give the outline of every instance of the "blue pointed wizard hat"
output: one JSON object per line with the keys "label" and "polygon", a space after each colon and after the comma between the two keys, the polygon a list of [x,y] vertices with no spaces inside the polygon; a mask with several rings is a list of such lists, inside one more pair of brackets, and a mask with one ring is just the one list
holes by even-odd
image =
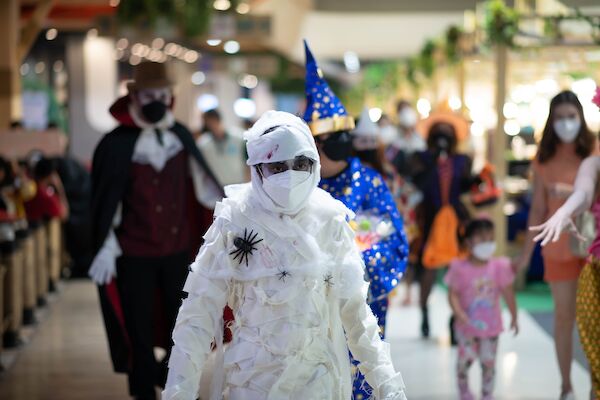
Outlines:
{"label": "blue pointed wizard hat", "polygon": [[351,130],[355,127],[354,118],[348,114],[345,108],[338,97],[333,92],[324,78],[321,70],[318,66],[310,50],[306,40],[304,40],[306,59],[306,76],[305,81],[306,107],[303,118],[310,127],[313,136],[341,131],[347,131]]}

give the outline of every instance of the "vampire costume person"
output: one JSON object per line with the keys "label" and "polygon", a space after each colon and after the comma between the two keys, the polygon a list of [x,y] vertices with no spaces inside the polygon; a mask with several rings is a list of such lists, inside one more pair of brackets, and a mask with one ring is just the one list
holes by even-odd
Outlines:
{"label": "vampire costume person", "polygon": [[[171,345],[170,337],[182,296],[182,290],[188,271],[188,263],[199,246],[195,239],[202,236],[195,217],[198,206],[194,193],[191,164],[195,163],[210,176],[215,187],[220,187],[198,150],[190,132],[175,120],[171,111],[173,100],[170,81],[164,64],[145,62],[138,65],[134,71],[134,81],[128,85],[129,95],[117,100],[109,111],[121,124],[102,138],[95,151],[92,169],[92,218],[95,255],[89,274],[99,286],[100,298],[115,372],[128,373],[130,394],[139,399],[155,399],[155,386],[163,386],[166,379],[166,365]],[[153,351],[155,345],[165,348],[168,356],[161,362],[156,361]]]}

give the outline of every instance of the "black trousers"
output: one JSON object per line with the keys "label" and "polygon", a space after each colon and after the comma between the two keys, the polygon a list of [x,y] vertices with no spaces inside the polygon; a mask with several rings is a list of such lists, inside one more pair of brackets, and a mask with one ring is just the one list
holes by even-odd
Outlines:
{"label": "black trousers", "polygon": [[[189,254],[185,253],[156,258],[146,258],[122,256],[117,261],[117,283],[122,305],[126,327],[132,346],[132,366],[129,376],[129,389],[131,395],[140,398],[155,398],[155,385],[164,386],[166,378],[167,364],[172,345],[172,333],[182,297],[182,291],[188,271]],[[165,315],[165,323],[163,335],[168,338],[167,355],[161,363],[156,362],[153,349],[154,342],[157,288],[161,290],[162,294],[161,300]]]}

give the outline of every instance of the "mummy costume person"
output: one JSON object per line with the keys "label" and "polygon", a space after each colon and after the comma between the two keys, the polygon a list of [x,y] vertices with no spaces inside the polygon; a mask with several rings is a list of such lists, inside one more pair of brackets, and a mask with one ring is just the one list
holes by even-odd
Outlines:
{"label": "mummy costume person", "polygon": [[[163,399],[196,399],[200,377],[215,337],[217,355],[210,400],[221,399],[224,390],[230,400],[289,399],[351,399],[352,386],[348,348],[360,362],[360,366],[378,399],[405,399],[403,379],[391,363],[389,345],[379,338],[377,321],[366,303],[368,284],[364,280],[364,264],[354,240],[354,234],[346,220],[353,215],[344,205],[317,187],[320,177],[320,165],[317,150],[309,128],[302,120],[288,113],[269,111],[245,135],[249,157],[247,163],[252,167],[250,183],[226,187],[226,198],[215,208],[215,221],[205,236],[205,242],[192,266],[184,288],[188,295],[181,306],[173,336],[174,345],[169,364],[169,373]],[[221,318],[224,305],[229,304],[234,311],[233,341],[224,352],[220,346],[223,327]]]}

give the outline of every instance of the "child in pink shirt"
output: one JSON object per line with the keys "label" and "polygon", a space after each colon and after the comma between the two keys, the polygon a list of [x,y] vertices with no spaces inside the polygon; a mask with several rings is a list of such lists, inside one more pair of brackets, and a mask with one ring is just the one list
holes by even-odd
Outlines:
{"label": "child in pink shirt", "polygon": [[478,357],[482,367],[482,399],[487,400],[492,399],[498,338],[503,329],[501,316],[500,297],[502,296],[511,313],[511,328],[517,335],[518,331],[516,303],[512,284],[514,277],[509,258],[493,257],[496,247],[493,223],[485,218],[470,221],[465,230],[465,244],[469,254],[466,259],[453,261],[444,280],[449,288],[449,300],[456,320],[455,327],[458,345],[457,377],[461,400],[470,400],[474,398],[469,389],[468,380],[468,369]]}

